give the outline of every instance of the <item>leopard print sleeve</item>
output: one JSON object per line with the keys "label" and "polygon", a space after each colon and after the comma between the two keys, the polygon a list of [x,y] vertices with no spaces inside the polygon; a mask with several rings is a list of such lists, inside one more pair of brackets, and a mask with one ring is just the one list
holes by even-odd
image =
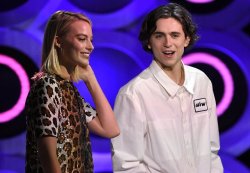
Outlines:
{"label": "leopard print sleeve", "polygon": [[46,76],[41,78],[37,81],[37,84],[35,90],[35,97],[31,98],[38,104],[34,105],[36,106],[34,114],[35,118],[34,123],[36,134],[37,137],[46,136],[52,136],[57,137],[58,131],[59,122],[60,108],[60,102],[61,94],[59,88],[59,86],[55,78]]}
{"label": "leopard print sleeve", "polygon": [[87,102],[82,98],[83,103],[85,112],[86,122],[88,123],[94,119],[97,115],[97,113],[95,109]]}

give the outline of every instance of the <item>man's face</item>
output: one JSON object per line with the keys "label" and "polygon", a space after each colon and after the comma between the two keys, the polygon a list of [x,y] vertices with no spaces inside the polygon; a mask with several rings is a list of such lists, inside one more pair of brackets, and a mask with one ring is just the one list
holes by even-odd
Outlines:
{"label": "man's face", "polygon": [[151,36],[149,40],[149,44],[148,45],[150,49],[152,49],[153,54],[156,61],[159,66],[164,69],[173,69],[181,65],[181,59],[184,52],[184,48],[188,46],[189,42],[189,37],[186,37],[183,30],[182,26],[176,19],[172,18],[160,18],[156,23],[156,29],[154,33]]}

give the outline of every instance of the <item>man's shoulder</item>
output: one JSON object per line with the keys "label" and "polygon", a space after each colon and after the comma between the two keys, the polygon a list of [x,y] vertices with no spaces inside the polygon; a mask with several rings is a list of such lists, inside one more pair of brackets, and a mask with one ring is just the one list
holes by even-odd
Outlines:
{"label": "man's shoulder", "polygon": [[197,84],[198,83],[201,84],[201,83],[206,84],[211,82],[210,78],[209,78],[205,72],[195,67],[189,66],[190,65],[186,65],[184,66],[185,70],[186,74],[187,72],[187,80],[195,80]]}
{"label": "man's shoulder", "polygon": [[184,67],[186,72],[193,75],[197,75],[202,77],[203,75],[203,77],[207,77],[206,73],[200,69],[197,68],[189,65],[185,65]]}
{"label": "man's shoulder", "polygon": [[201,70],[197,68],[190,65],[184,65],[184,67],[187,72],[193,73],[197,73],[200,74],[198,73],[203,74],[205,73]]}
{"label": "man's shoulder", "polygon": [[134,92],[141,89],[139,88],[146,83],[151,76],[149,71],[148,68],[144,70],[143,71],[133,78],[120,88],[120,93],[125,93]]}

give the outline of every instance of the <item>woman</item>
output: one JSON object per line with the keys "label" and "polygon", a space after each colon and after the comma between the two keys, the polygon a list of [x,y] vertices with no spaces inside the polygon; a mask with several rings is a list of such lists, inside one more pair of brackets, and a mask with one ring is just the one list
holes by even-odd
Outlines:
{"label": "woman", "polygon": [[[70,173],[93,172],[93,164],[90,140],[89,137],[89,130],[94,133],[103,137],[113,138],[119,134],[119,129],[112,109],[97,81],[89,63],[89,57],[94,48],[92,42],[93,37],[91,21],[85,16],[81,14],[63,11],[57,11],[51,17],[47,24],[44,36],[42,56],[42,66],[40,72],[33,77],[34,81],[26,101],[27,128],[26,151],[26,172],[60,173],[65,172]],[[81,80],[84,81],[94,101],[96,110],[91,107],[80,95],[73,83]]]}

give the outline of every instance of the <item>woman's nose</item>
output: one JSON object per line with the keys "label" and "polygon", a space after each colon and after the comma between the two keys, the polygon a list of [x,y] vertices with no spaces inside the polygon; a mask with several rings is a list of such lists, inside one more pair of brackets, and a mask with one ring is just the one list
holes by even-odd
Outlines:
{"label": "woman's nose", "polygon": [[93,51],[94,47],[92,42],[93,41],[89,40],[87,45],[87,49],[90,49],[88,50]]}

